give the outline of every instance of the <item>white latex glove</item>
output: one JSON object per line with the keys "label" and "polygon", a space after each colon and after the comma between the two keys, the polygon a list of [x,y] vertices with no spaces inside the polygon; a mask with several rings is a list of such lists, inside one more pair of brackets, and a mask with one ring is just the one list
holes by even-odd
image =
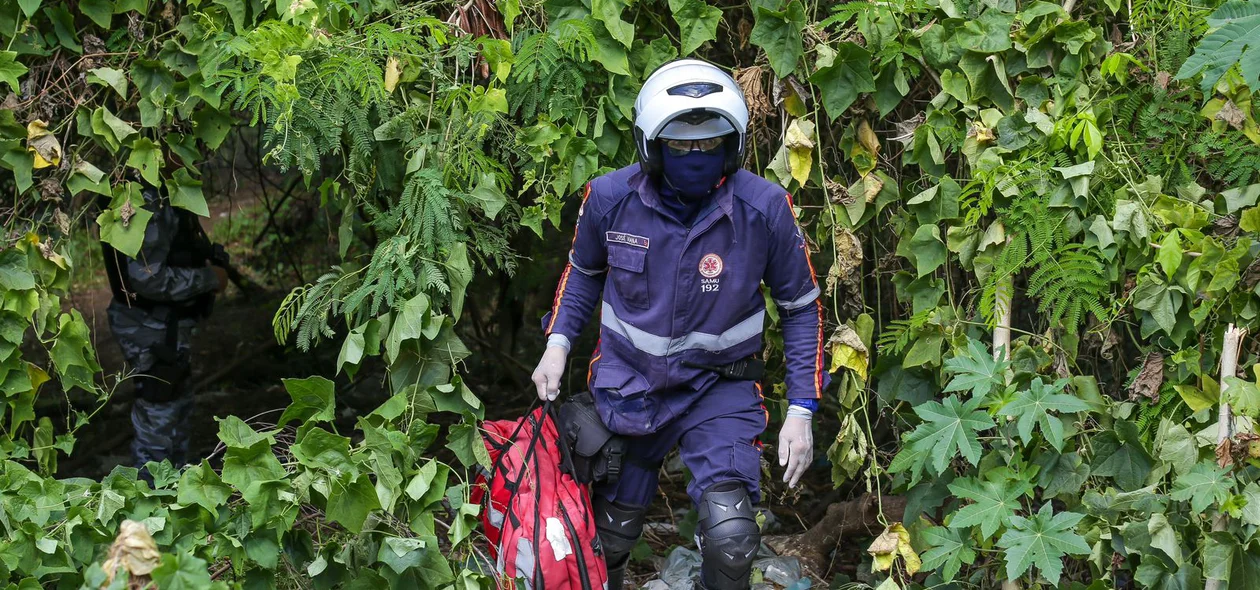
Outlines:
{"label": "white latex glove", "polygon": [[541,401],[554,401],[558,395],[561,380],[566,363],[568,350],[561,346],[552,345],[547,347],[538,364],[532,376],[532,380],[536,386],[538,396]]}
{"label": "white latex glove", "polygon": [[813,454],[812,416],[806,414],[793,412],[794,407],[790,407],[788,415],[785,419],[779,435],[778,446],[779,466],[786,466],[783,479],[793,489],[812,462]]}

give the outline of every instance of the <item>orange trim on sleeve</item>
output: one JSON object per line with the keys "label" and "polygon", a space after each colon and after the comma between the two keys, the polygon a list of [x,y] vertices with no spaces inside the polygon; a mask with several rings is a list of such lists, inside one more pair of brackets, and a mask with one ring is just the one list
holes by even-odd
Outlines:
{"label": "orange trim on sleeve", "polygon": [[[566,266],[558,285],[555,297],[553,298],[552,315],[551,319],[546,329],[546,333],[550,335],[559,314],[560,307],[567,284],[568,279],[572,270],[572,263],[566,265]],[[591,183],[587,182],[583,198],[582,203],[579,209],[579,219],[575,226],[574,234],[571,242],[570,257],[573,253],[581,226],[581,216],[592,190]]]}
{"label": "orange trim on sleeve", "polygon": [[815,366],[815,373],[814,377],[815,381],[816,398],[821,400],[822,394],[824,353],[824,334],[823,317],[824,319],[823,307],[821,299],[817,299],[816,302],[818,317],[818,324],[817,347]]}

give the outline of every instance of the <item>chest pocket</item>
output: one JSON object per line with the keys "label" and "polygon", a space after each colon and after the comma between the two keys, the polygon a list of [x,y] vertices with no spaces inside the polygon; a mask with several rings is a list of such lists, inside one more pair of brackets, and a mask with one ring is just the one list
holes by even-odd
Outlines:
{"label": "chest pocket", "polygon": [[608,254],[609,278],[619,300],[632,307],[647,308],[650,302],[649,296],[648,275],[646,267],[646,249],[620,244],[609,244],[607,248]]}

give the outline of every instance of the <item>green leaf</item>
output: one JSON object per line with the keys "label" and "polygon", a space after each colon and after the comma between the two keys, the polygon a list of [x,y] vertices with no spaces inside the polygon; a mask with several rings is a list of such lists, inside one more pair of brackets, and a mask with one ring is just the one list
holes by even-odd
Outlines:
{"label": "green leaf", "polygon": [[1175,230],[1168,233],[1161,243],[1155,258],[1155,262],[1162,267],[1167,277],[1172,279],[1180,267],[1183,257],[1183,251],[1180,242],[1179,232]]}
{"label": "green leaf", "polygon": [[1227,469],[1221,468],[1213,462],[1199,462],[1190,472],[1175,478],[1171,498],[1177,501],[1189,501],[1192,509],[1200,513],[1206,511],[1213,503],[1222,504],[1228,499],[1232,492],[1234,482]]}
{"label": "green leaf", "polygon": [[608,72],[625,76],[630,76],[628,55],[624,46],[611,35],[600,21],[594,21],[591,28],[596,40],[596,45],[591,58],[602,65]]}
{"label": "green leaf", "polygon": [[1062,571],[1062,557],[1070,555],[1089,555],[1090,547],[1081,536],[1075,533],[1073,527],[1085,516],[1079,513],[1069,512],[1054,513],[1050,502],[1046,502],[1037,513],[1030,518],[1015,516],[1011,518],[1010,529],[998,540],[997,545],[1006,549],[1005,559],[1007,579],[1016,580],[1035,565],[1042,576],[1054,586],[1058,585]]}
{"label": "green leaf", "polygon": [[1162,561],[1157,559],[1143,559],[1134,575],[1134,580],[1140,583],[1142,587],[1151,590],[1198,590],[1204,587],[1201,570],[1196,566],[1189,563],[1183,563],[1174,572],[1170,572]]}
{"label": "green leaf", "polygon": [[0,286],[7,290],[19,290],[34,289],[36,285],[34,274],[27,268],[27,257],[18,250],[10,248],[0,251]]}
{"label": "green leaf", "polygon": [[[751,42],[765,50],[773,70],[778,78],[784,78],[795,70],[803,51],[802,31],[807,21],[804,10],[799,0],[791,0],[785,9],[780,11],[770,10],[763,6],[757,6],[755,10],[755,24],[750,37]],[[871,91],[875,90],[872,80]]]}
{"label": "green leaf", "polygon": [[345,473],[359,473],[355,466],[350,459],[350,438],[333,434],[321,428],[315,427],[310,429],[303,433],[300,440],[290,448],[294,457],[300,464],[313,469],[324,469],[334,474]]}
{"label": "green leaf", "polygon": [[917,338],[903,360],[902,367],[907,368],[925,366],[935,366],[940,364],[941,356],[941,347],[944,341],[943,335],[936,333],[921,336]]}
{"label": "green leaf", "polygon": [[810,81],[816,85],[821,96],[821,101],[829,117],[833,122],[853,104],[861,93],[875,92],[876,86],[871,70],[871,54],[865,49],[851,42],[843,42],[837,47],[834,59],[830,64],[820,68],[809,77]]}
{"label": "green leaf", "polygon": [[230,415],[224,418],[214,418],[219,423],[218,438],[229,448],[247,449],[262,441],[275,442],[270,434],[259,433],[237,416]]}
{"label": "green leaf", "polygon": [[1130,421],[1117,421],[1113,430],[1104,432],[1094,438],[1092,445],[1094,453],[1091,468],[1093,475],[1114,477],[1117,484],[1122,490],[1131,491],[1141,488],[1154,466],[1154,461],[1142,446],[1136,425]]}
{"label": "green leaf", "polygon": [[283,412],[278,424],[286,424],[293,420],[304,422],[310,420],[330,422],[335,419],[334,403],[335,393],[335,383],[321,376],[313,376],[303,379],[281,379],[292,400],[291,405]]}
{"label": "green leaf", "polygon": [[1034,463],[1040,468],[1037,474],[1037,486],[1042,487],[1043,498],[1052,498],[1062,494],[1078,494],[1090,474],[1090,468],[1076,452],[1061,454],[1047,451],[1040,454]]}
{"label": "green leaf", "polygon": [[1005,349],[1000,354],[1000,359],[994,359],[981,342],[969,338],[967,354],[957,354],[945,362],[945,368],[955,374],[943,391],[947,393],[965,391],[970,391],[973,397],[986,397],[994,386],[1001,386],[1004,381],[1004,376],[1011,363],[1006,358]]}
{"label": "green leaf", "polygon": [[1018,418],[1017,429],[1021,439],[1027,446],[1032,444],[1032,430],[1035,424],[1057,452],[1063,450],[1063,423],[1049,412],[1069,413],[1086,412],[1090,410],[1089,404],[1074,396],[1062,393],[1067,383],[1067,380],[1060,380],[1051,385],[1045,384],[1039,375],[1030,385],[1030,390],[1017,395],[1015,399],[1003,406],[999,412],[1000,415]]}
{"label": "green leaf", "polygon": [[988,8],[978,19],[968,20],[954,34],[952,40],[964,49],[984,53],[1000,53],[1012,47],[1010,31],[1015,15],[1003,12],[993,8]]}
{"label": "green leaf", "polygon": [[1199,451],[1193,435],[1181,424],[1167,418],[1162,418],[1156,437],[1154,447],[1162,460],[1171,465],[1176,473],[1183,474],[1190,471],[1198,460]]}
{"label": "green leaf", "polygon": [[468,468],[473,468],[479,465],[486,466],[490,465],[488,453],[485,448],[483,440],[475,424],[463,423],[450,426],[447,447],[455,453],[459,461]]}
{"label": "green leaf", "polygon": [[949,524],[950,529],[979,525],[982,537],[992,537],[1022,506],[1019,500],[1030,491],[1031,487],[1027,482],[995,481],[978,481],[972,478],[961,478],[947,486],[956,496],[974,501],[956,511]]}
{"label": "green leaf", "polygon": [[1243,506],[1240,520],[1245,523],[1251,525],[1260,525],[1260,485],[1252,482],[1246,485],[1241,494],[1246,500],[1246,504]]}
{"label": "green leaf", "polygon": [[184,209],[204,217],[209,217],[208,206],[202,191],[202,181],[192,177],[187,168],[179,168],[166,183],[167,191],[171,205]]}
{"label": "green leaf", "polygon": [[365,337],[363,333],[357,331],[353,331],[347,335],[340,350],[337,361],[337,372],[339,373],[345,364],[357,365],[362,360],[365,346]]}
{"label": "green leaf", "polygon": [[177,501],[181,504],[188,505],[197,504],[204,508],[212,514],[216,514],[219,507],[224,505],[232,493],[231,488],[223,483],[221,478],[204,458],[201,464],[187,469],[179,479]]}
{"label": "green leaf", "polygon": [[96,220],[100,230],[101,240],[108,243],[126,256],[135,257],[138,253],[143,242],[146,228],[153,214],[147,209],[143,208],[143,200],[135,183],[114,187],[114,201],[122,201],[119,206],[106,210],[99,215]]}
{"label": "green leaf", "polygon": [[106,142],[106,146],[112,152],[116,151],[123,143],[128,141],[131,136],[137,135],[138,131],[128,123],[120,119],[102,105],[92,112],[91,123],[92,132],[98,136]]}
{"label": "green leaf", "polygon": [[909,243],[914,253],[916,269],[919,277],[930,274],[945,263],[948,257],[948,250],[941,238],[939,227],[934,224],[920,225]]}
{"label": "green leaf", "polygon": [[356,477],[350,473],[343,473],[341,477],[331,481],[326,514],[329,519],[339,523],[352,533],[358,534],[371,511],[380,508],[379,500],[368,474],[363,474]]}
{"label": "green leaf", "polygon": [[496,185],[493,174],[487,173],[481,175],[477,185],[468,195],[478,204],[487,217],[493,220],[507,203],[507,197]]}
{"label": "green leaf", "polygon": [[1237,63],[1244,82],[1249,88],[1260,88],[1260,14],[1260,2],[1232,1],[1223,4],[1207,18],[1208,24],[1213,30],[1200,40],[1193,54],[1182,65],[1176,75],[1176,79],[1186,79],[1202,73],[1201,88],[1205,94],[1209,93],[1224,74]]}
{"label": "green leaf", "polygon": [[1260,184],[1253,184],[1243,187],[1237,187],[1222,191],[1221,195],[1226,205],[1226,213],[1232,214],[1244,208],[1250,207],[1254,207],[1260,199]]}
{"label": "green leaf", "polygon": [[1255,233],[1260,231],[1260,207],[1252,207],[1242,211],[1239,217],[1239,226],[1243,231]]}
{"label": "green leaf", "polygon": [[962,531],[945,527],[933,526],[923,530],[922,535],[922,541],[932,547],[921,555],[923,570],[938,569],[944,581],[949,582],[955,577],[964,565],[970,565],[976,560],[976,555],[973,542],[970,536],[964,536]]}
{"label": "green leaf", "polygon": [[[89,328],[78,310],[73,309],[68,313],[62,313],[58,318],[57,336],[49,355],[65,390],[76,387],[92,393],[96,389],[93,381],[95,374],[101,370],[95,355]],[[15,429],[22,423],[18,416],[18,412],[15,407],[11,427]]]}
{"label": "green leaf", "polygon": [[592,15],[604,24],[605,28],[611,36],[625,47],[630,48],[634,39],[634,25],[621,19],[621,15],[627,4],[621,0],[592,0]]}
{"label": "green leaf", "polygon": [[29,18],[35,14],[41,4],[41,0],[18,0],[18,4],[24,14]]}
{"label": "green leaf", "polygon": [[970,98],[969,93],[969,83],[965,75],[958,73],[951,69],[947,69],[940,74],[942,87],[943,91],[963,104],[967,104]]}
{"label": "green leaf", "polygon": [[1255,383],[1232,376],[1226,376],[1225,381],[1226,386],[1223,390],[1224,396],[1230,405],[1235,414],[1245,415],[1251,417],[1260,417],[1260,388]]}
{"label": "green leaf", "polygon": [[1141,277],[1133,293],[1133,306],[1137,309],[1150,312],[1153,320],[1166,333],[1171,334],[1176,324],[1176,313],[1181,308],[1183,300],[1181,293],[1172,289],[1158,277],[1152,274]]}
{"label": "green leaf", "polygon": [[28,68],[16,60],[18,53],[11,51],[0,51],[0,82],[7,83],[13,92],[20,92],[20,82],[19,78],[27,73]]}
{"label": "green leaf", "polygon": [[474,275],[468,256],[467,243],[459,242],[452,247],[446,264],[450,283],[451,295],[451,316],[457,319],[461,317],[463,304],[467,289]]}
{"label": "green leaf", "polygon": [[127,161],[128,166],[137,169],[149,184],[156,186],[161,185],[161,178],[160,174],[162,158],[162,150],[157,144],[146,138],[138,138],[132,145],[131,152]]}
{"label": "green leaf", "polygon": [[890,465],[890,471],[897,472],[911,467],[915,473],[921,472],[929,461],[934,473],[941,474],[956,455],[960,454],[973,465],[978,463],[982,450],[977,434],[995,426],[987,413],[979,409],[984,399],[974,398],[964,403],[955,396],[950,396],[941,402],[931,401],[914,408],[914,413],[925,421],[904,438],[905,447],[899,454],[909,453],[914,459],[911,465],[898,465],[902,469],[894,469]]}
{"label": "green leaf", "polygon": [[247,32],[246,11],[246,0],[214,0],[212,3],[223,7],[228,14],[238,35],[243,35]]}
{"label": "green leaf", "polygon": [[214,109],[206,108],[200,108],[193,114],[192,119],[194,125],[193,130],[194,135],[203,141],[210,150],[218,149],[231,129],[232,123],[231,116]]}
{"label": "green leaf", "polygon": [[1182,563],[1182,553],[1180,543],[1178,542],[1175,529],[1169,522],[1165,514],[1156,512],[1150,515],[1146,525],[1151,539],[1151,546],[1162,551],[1176,563]]}
{"label": "green leaf", "polygon": [[113,12],[113,3],[109,0],[81,0],[78,5],[78,9],[85,14],[102,29],[107,31],[111,29],[111,23]]}
{"label": "green leaf", "polygon": [[103,67],[91,69],[86,77],[88,82],[107,86],[112,88],[117,92],[119,96],[125,100],[127,96],[128,83],[125,74],[121,71],[113,68]]}
{"label": "green leaf", "polygon": [[424,332],[425,319],[430,307],[430,299],[423,293],[417,293],[417,295],[404,303],[393,324],[386,340],[386,350],[387,358],[391,360],[398,358],[399,351],[402,343],[409,340],[421,338]]}
{"label": "green leaf", "polygon": [[226,587],[223,582],[215,582],[211,579],[206,561],[195,556],[188,552],[162,553],[160,564],[151,573],[152,580],[156,586],[164,590],[201,590]]}
{"label": "green leaf", "polygon": [[682,43],[681,55],[685,56],[690,54],[705,42],[716,39],[718,26],[723,14],[721,9],[710,5],[703,0],[670,0],[669,5],[675,21],[678,24]]}

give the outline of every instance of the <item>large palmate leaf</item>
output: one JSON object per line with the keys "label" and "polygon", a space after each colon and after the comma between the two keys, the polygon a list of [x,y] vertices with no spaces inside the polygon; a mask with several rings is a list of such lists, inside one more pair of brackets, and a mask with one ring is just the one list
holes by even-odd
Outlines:
{"label": "large palmate leaf", "polygon": [[999,414],[1018,419],[1017,428],[1020,438],[1026,444],[1031,444],[1033,426],[1037,426],[1042,434],[1058,452],[1063,450],[1063,424],[1061,420],[1048,412],[1072,413],[1089,411],[1090,407],[1088,403],[1072,395],[1061,393],[1066,385],[1067,380],[1060,380],[1052,384],[1045,384],[1040,376],[1031,383],[1030,390],[1017,395],[1015,399],[1001,408]]}
{"label": "large palmate leaf", "polygon": [[945,362],[945,368],[955,374],[943,391],[947,392],[970,391],[974,397],[982,397],[988,395],[992,388],[1002,384],[1004,374],[1010,364],[1003,350],[996,359],[987,351],[981,342],[969,339],[967,353],[957,355]]}
{"label": "large palmate leaf", "polygon": [[941,402],[931,401],[914,408],[914,412],[925,422],[904,438],[905,446],[890,465],[890,471],[897,472],[909,469],[917,475],[927,466],[932,466],[932,473],[943,473],[952,459],[959,454],[973,464],[978,463],[982,450],[977,434],[996,426],[985,411],[979,409],[983,400],[977,397],[963,404],[956,396],[950,396]]}
{"label": "large palmate leaf", "polygon": [[959,497],[975,501],[957,510],[949,525],[952,529],[979,525],[983,537],[990,537],[1022,507],[1019,500],[1031,489],[1028,483],[1015,481],[980,481],[970,478],[961,478],[949,485],[949,490]]}
{"label": "large palmate leaf", "polygon": [[1069,555],[1086,555],[1090,553],[1090,547],[1081,536],[1074,532],[1073,527],[1083,518],[1083,514],[1071,512],[1054,513],[1050,502],[1046,502],[1038,512],[1029,518],[1012,516],[1010,528],[996,543],[1006,549],[1006,571],[1008,579],[1017,579],[1035,565],[1043,576],[1056,587],[1062,574],[1062,557]]}
{"label": "large palmate leaf", "polygon": [[1233,485],[1233,481],[1229,474],[1229,470],[1221,468],[1212,462],[1202,462],[1197,464],[1187,473],[1175,479],[1171,496],[1174,500],[1183,501],[1189,501],[1192,509],[1197,512],[1204,512],[1214,503],[1223,503],[1229,498]]}
{"label": "large palmate leaf", "polygon": [[1260,0],[1226,2],[1208,17],[1208,25],[1214,29],[1201,40],[1194,53],[1184,63],[1175,76],[1180,79],[1190,78],[1202,72],[1201,87],[1204,92],[1208,92],[1232,66],[1238,64],[1246,84],[1252,88],[1260,88]]}
{"label": "large palmate leaf", "polygon": [[976,555],[972,539],[959,530],[943,527],[930,527],[922,532],[923,540],[932,547],[922,554],[922,565],[924,569],[929,570],[938,568],[944,580],[948,581],[954,578],[964,565],[969,565],[975,561]]}

